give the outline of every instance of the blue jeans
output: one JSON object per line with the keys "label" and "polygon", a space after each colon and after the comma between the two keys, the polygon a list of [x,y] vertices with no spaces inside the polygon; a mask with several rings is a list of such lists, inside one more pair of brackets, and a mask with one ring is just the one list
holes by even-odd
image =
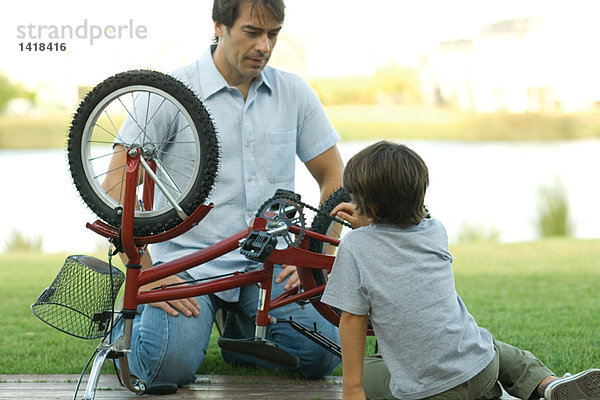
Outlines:
{"label": "blue jeans", "polygon": [[[239,301],[235,303],[226,302],[214,295],[207,295],[195,297],[200,305],[199,315],[195,317],[186,317],[180,313],[176,318],[160,309],[146,304],[138,306],[138,312],[133,323],[131,351],[128,356],[130,372],[147,383],[158,382],[172,382],[181,385],[192,382],[205,357],[216,312],[221,307],[228,311],[227,321],[223,336],[229,338],[253,338],[255,334],[255,319],[258,301],[258,289],[255,284],[241,288]],[[299,357],[299,366],[293,371],[298,372],[309,378],[321,378],[332,373],[341,362],[339,358],[294,330],[289,324],[274,324],[267,327],[266,339],[277,343],[279,347]],[[339,344],[338,329],[324,318],[310,304],[303,309],[298,305],[294,303],[270,311],[270,315],[278,319],[287,319],[291,316],[293,320],[311,329],[315,322],[319,331],[331,340]],[[248,363],[271,369],[283,369],[277,366],[254,357],[222,351],[222,355],[225,361],[231,363]],[[275,278],[281,271],[281,267],[276,264],[273,275],[272,298],[284,291],[283,284],[275,284]],[[122,335],[123,325],[121,321],[115,328],[115,338]]]}

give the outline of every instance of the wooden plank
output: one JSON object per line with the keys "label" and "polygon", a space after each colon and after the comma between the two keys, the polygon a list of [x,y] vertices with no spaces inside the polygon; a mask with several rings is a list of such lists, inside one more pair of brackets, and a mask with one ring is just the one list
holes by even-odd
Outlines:
{"label": "wooden plank", "polygon": [[[257,399],[272,400],[339,400],[342,396],[342,377],[329,377],[318,380],[309,380],[275,376],[224,376],[204,375],[198,377],[196,382],[178,390],[175,394],[165,396],[151,395],[145,395],[140,399],[160,399],[167,400],[172,399],[233,400]],[[68,400],[73,399],[79,375],[0,375],[0,400],[25,399]],[[141,398],[120,385],[115,375],[101,375],[95,397],[96,400],[133,399]],[[80,387],[77,398],[82,400],[87,382],[87,375]],[[515,400],[505,392],[501,399],[506,400]]]}
{"label": "wooden plank", "polygon": [[[180,399],[229,400],[256,399],[277,400],[284,399],[295,400],[303,399],[336,400],[341,399],[342,387],[340,377],[331,377],[320,380],[306,380],[283,377],[257,376],[199,376],[196,382],[178,390],[175,394],[167,396],[145,395],[142,399]],[[73,399],[77,382],[80,376],[74,375],[0,375],[0,399],[33,399],[40,398],[52,400]],[[120,386],[117,379],[114,375],[101,375],[95,397],[98,400],[125,399],[140,399],[137,395]],[[77,398],[81,399],[85,391],[85,380],[80,387]]]}

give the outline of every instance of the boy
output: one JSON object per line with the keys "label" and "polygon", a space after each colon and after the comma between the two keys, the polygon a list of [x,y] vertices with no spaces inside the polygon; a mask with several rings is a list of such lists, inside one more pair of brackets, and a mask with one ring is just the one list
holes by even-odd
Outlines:
{"label": "boy", "polygon": [[[425,192],[429,182],[427,166],[416,153],[405,146],[382,141],[368,147],[357,154],[347,163],[343,178],[344,186],[351,196],[352,203],[342,203],[331,212],[359,228],[349,232],[342,241],[322,301],[343,311],[339,328],[343,357],[343,399],[478,399],[498,398],[501,394],[498,380],[511,395],[524,399],[544,397],[548,400],[567,399],[600,399],[600,370],[588,370],[571,377],[559,379],[532,354],[495,340],[489,331],[479,327],[456,292],[451,267],[453,256],[449,253],[445,229],[439,221],[428,217],[424,205]],[[366,327],[369,316],[383,356],[370,357],[363,365]]]}

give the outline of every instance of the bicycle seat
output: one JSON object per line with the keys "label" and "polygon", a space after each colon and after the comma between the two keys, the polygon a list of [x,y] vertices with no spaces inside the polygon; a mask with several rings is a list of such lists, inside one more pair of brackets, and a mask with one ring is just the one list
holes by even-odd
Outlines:
{"label": "bicycle seat", "polygon": [[279,366],[290,369],[294,369],[298,367],[300,358],[278,347],[276,343],[270,341],[253,339],[234,339],[221,337],[216,341],[220,348],[226,351],[252,356]]}

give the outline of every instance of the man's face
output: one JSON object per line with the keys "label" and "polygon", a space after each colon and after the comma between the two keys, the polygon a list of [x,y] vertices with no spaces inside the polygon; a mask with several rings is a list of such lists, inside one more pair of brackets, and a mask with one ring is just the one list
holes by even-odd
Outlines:
{"label": "man's face", "polygon": [[215,34],[219,38],[218,47],[222,52],[225,62],[218,65],[226,79],[231,83],[243,80],[251,80],[258,76],[267,64],[277,40],[278,34],[282,27],[269,9],[258,3],[252,10],[252,3],[243,0],[239,7],[239,15],[230,29],[219,23],[215,23]]}

